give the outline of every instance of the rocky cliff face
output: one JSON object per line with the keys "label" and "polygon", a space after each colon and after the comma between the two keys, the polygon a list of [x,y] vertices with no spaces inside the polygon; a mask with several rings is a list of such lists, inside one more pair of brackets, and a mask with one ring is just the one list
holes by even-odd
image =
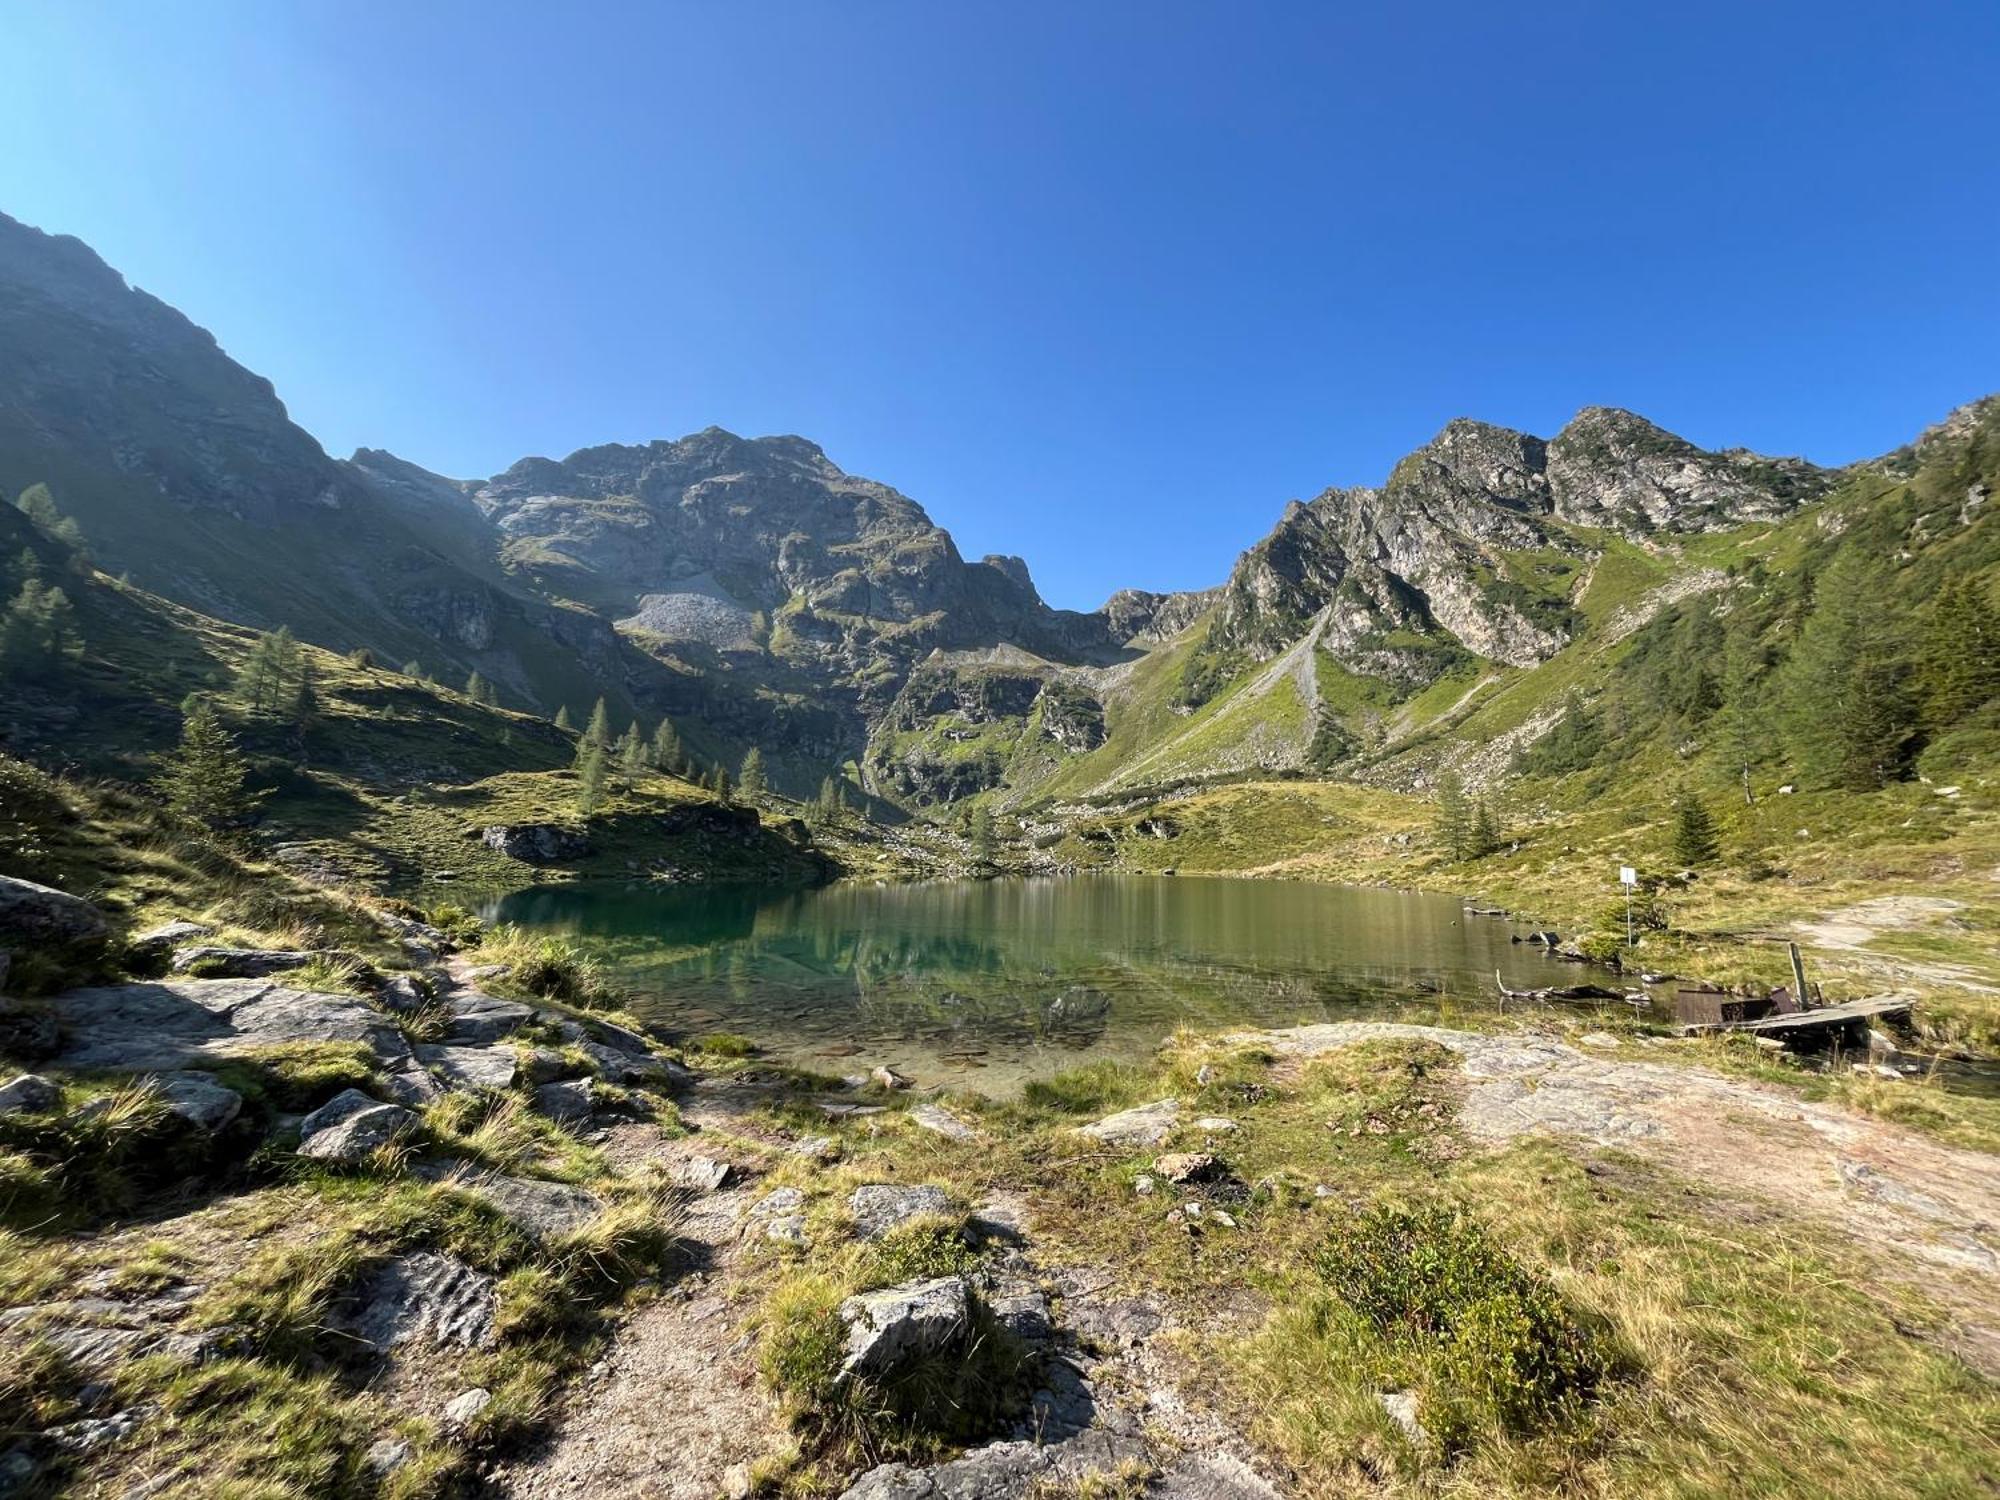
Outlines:
{"label": "rocky cliff face", "polygon": [[1529,666],[1560,651],[1573,632],[1567,589],[1598,548],[1568,528],[1585,527],[1636,537],[1702,531],[1778,519],[1827,492],[1837,475],[1797,459],[1769,459],[1738,450],[1708,453],[1625,411],[1590,407],[1550,440],[1462,418],[1449,423],[1434,440],[1399,463],[1382,488],[1330,489],[1307,504],[1290,506],[1272,534],[1243,555],[1220,595],[1205,650],[1267,660],[1316,627],[1323,647],[1351,670],[1399,681],[1419,680],[1445,647],[1509,665]]}

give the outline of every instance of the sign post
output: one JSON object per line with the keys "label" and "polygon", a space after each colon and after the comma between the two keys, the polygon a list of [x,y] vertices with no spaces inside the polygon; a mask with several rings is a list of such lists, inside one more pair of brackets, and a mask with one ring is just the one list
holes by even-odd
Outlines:
{"label": "sign post", "polygon": [[1619,880],[1625,891],[1627,911],[1627,949],[1634,947],[1632,896],[1638,880],[1636,868],[1622,865],[1619,870]]}

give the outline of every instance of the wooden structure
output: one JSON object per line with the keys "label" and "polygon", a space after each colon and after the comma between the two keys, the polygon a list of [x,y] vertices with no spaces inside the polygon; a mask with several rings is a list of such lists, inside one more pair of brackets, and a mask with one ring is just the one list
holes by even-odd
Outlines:
{"label": "wooden structure", "polygon": [[1912,1003],[1907,996],[1883,995],[1807,1010],[1767,1014],[1748,1020],[1682,1023],[1684,1035],[1717,1030],[1740,1030],[1773,1037],[1788,1044],[1815,1047],[1833,1043],[1858,1050],[1867,1048],[1870,1023],[1878,1018],[1907,1017]]}
{"label": "wooden structure", "polygon": [[1705,986],[1687,986],[1676,990],[1674,1002],[1675,1020],[1687,1031],[1736,1027],[1773,1015],[1777,1008],[1774,997],[1751,996]]}

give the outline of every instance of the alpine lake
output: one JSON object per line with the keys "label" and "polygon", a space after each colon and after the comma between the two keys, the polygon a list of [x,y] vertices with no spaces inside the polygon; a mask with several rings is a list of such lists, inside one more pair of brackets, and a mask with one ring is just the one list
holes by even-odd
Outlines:
{"label": "alpine lake", "polygon": [[911,884],[838,884],[806,891],[634,882],[532,888],[490,898],[481,911],[486,920],[583,940],[609,962],[645,1020],[675,1035],[740,1034],[773,1060],[837,1075],[887,1065],[925,1087],[944,1083],[997,1095],[1090,1061],[1143,1059],[1180,1025],[1212,1031],[1360,1019],[1446,1024],[1499,1007],[1497,975],[1517,990],[1600,978],[1516,937],[1515,923],[1465,912],[1459,899],[1381,889],[1224,878],[1087,875]]}

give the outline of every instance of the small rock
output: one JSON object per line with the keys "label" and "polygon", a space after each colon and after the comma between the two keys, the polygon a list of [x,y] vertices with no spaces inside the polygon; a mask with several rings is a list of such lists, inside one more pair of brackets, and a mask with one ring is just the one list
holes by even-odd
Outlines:
{"label": "small rock", "polygon": [[349,1089],[302,1120],[298,1154],[306,1158],[346,1163],[360,1161],[382,1147],[394,1144],[417,1127],[419,1118],[411,1111],[398,1105],[382,1104],[357,1090]]}
{"label": "small rock", "polygon": [[43,1432],[43,1438],[57,1447],[72,1453],[87,1453],[129,1436],[153,1413],[150,1406],[140,1405],[104,1418],[88,1418],[60,1425]]}
{"label": "small rock", "polygon": [[949,1213],[952,1200],[942,1188],[929,1185],[870,1184],[856,1188],[848,1197],[848,1207],[855,1220],[857,1230],[864,1239],[879,1239],[897,1226],[919,1215]]}
{"label": "small rock", "polygon": [[1216,1077],[1215,1069],[1210,1065],[1204,1064],[1199,1067],[1195,1076],[1195,1081],[1198,1087],[1207,1087],[1213,1083]]}
{"label": "small rock", "polygon": [[572,1125],[587,1122],[594,1116],[593,1086],[587,1078],[542,1085],[534,1091],[534,1104],[537,1111],[559,1124]]}
{"label": "small rock", "polygon": [[518,1069],[518,1059],[512,1049],[504,1046],[444,1046],[418,1045],[413,1051],[419,1061],[436,1070],[449,1087],[466,1090],[479,1089],[504,1090],[513,1086]]}
{"label": "small rock", "polygon": [[732,1169],[730,1163],[718,1159],[695,1156],[677,1161],[669,1170],[669,1177],[676,1185],[696,1191],[711,1192],[720,1190],[727,1182]]}
{"label": "small rock", "polygon": [[412,974],[399,974],[390,977],[378,988],[376,998],[384,1008],[395,1014],[407,1016],[417,1013],[431,1003],[432,997],[425,988]]}
{"label": "small rock", "polygon": [[738,1462],[725,1470],[722,1483],[723,1493],[727,1500],[748,1500],[755,1491],[748,1462]]}
{"label": "small rock", "polygon": [[1580,1039],[1581,1045],[1600,1050],[1617,1050],[1620,1040],[1614,1035],[1600,1030],[1584,1034]]}
{"label": "small rock", "polygon": [[572,1070],[569,1061],[560,1053],[549,1048],[535,1047],[524,1050],[519,1059],[520,1073],[530,1085],[539,1085],[556,1081]]}
{"label": "small rock", "polygon": [[840,1305],[840,1315],[848,1333],[839,1378],[891,1375],[918,1357],[947,1352],[961,1341],[970,1327],[971,1295],[965,1279],[955,1276],[903,1285],[850,1297]]}
{"label": "small rock", "polygon": [[448,1003],[451,1019],[446,1041],[462,1045],[487,1045],[511,1035],[529,1022],[534,1016],[533,1008],[521,1003],[472,993],[453,997]]}
{"label": "small rock", "polygon": [[204,1131],[212,1133],[224,1129],[237,1118],[243,1103],[241,1096],[205,1073],[185,1072],[157,1078],[153,1084],[154,1091],[167,1101],[169,1113]]}
{"label": "small rock", "polygon": [[128,959],[162,960],[168,957],[172,949],[211,935],[215,929],[210,925],[190,920],[175,919],[131,937],[127,943]]}
{"label": "small rock", "polygon": [[1786,1051],[1785,1044],[1777,1038],[1765,1036],[1752,1036],[1752,1043],[1755,1048],[1761,1051],[1779,1053]]}
{"label": "small rock", "polygon": [[1209,1221],[1227,1228],[1237,1228],[1237,1221],[1225,1210],[1217,1208],[1208,1209],[1207,1217]]}
{"label": "small rock", "polygon": [[830,1161],[839,1155],[839,1144],[834,1138],[826,1136],[809,1136],[795,1141],[787,1148],[789,1153],[816,1161]]}
{"label": "small rock", "polygon": [[1141,1174],[1134,1179],[1134,1192],[1141,1196],[1148,1196],[1154,1194],[1158,1188],[1155,1178],[1146,1174]]}
{"label": "small rock", "polygon": [[513,1177],[494,1172],[466,1172],[460,1164],[428,1164],[418,1174],[446,1182],[455,1188],[483,1199],[519,1230],[538,1243],[553,1241],[584,1227],[604,1210],[604,1201],[580,1187],[537,1179]]}
{"label": "small rock", "polygon": [[483,1388],[472,1388],[462,1393],[446,1404],[443,1411],[444,1418],[449,1425],[463,1427],[479,1416],[493,1400],[490,1390]]}
{"label": "small rock", "polygon": [[0,1115],[49,1112],[59,1108],[62,1102],[62,1094],[59,1087],[41,1075],[21,1074],[0,1088]]}
{"label": "small rock", "polygon": [[1114,1114],[1092,1124],[1080,1127],[1081,1133],[1111,1144],[1127,1146],[1157,1146],[1166,1139],[1177,1121],[1179,1110],[1178,1101],[1170,1098]]}
{"label": "small rock", "polygon": [[1426,1442],[1427,1435],[1419,1419],[1418,1399],[1414,1393],[1401,1392],[1397,1393],[1381,1393],[1378,1397],[1381,1406],[1411,1444],[1421,1446]]}
{"label": "small rock", "polygon": [[912,1086],[912,1080],[887,1066],[881,1066],[872,1070],[869,1076],[871,1081],[884,1089],[893,1091],[907,1089]]}
{"label": "small rock", "polygon": [[1170,1153],[1156,1158],[1153,1170],[1172,1183],[1183,1184],[1208,1180],[1217,1174],[1218,1160],[1210,1153]]}
{"label": "small rock", "polygon": [[0,947],[18,951],[94,953],[102,948],[109,934],[108,923],[92,904],[68,893],[18,878],[0,875]]}
{"label": "small rock", "polygon": [[372,1475],[378,1478],[386,1477],[405,1466],[413,1455],[409,1441],[399,1438],[389,1437],[378,1440],[367,1449],[362,1460],[365,1469]]}
{"label": "small rock", "polygon": [[398,1256],[368,1275],[354,1294],[351,1311],[333,1322],[336,1328],[381,1354],[405,1344],[418,1343],[474,1349],[487,1347],[493,1341],[498,1302],[493,1279],[450,1256],[431,1251],[418,1251]]}
{"label": "small rock", "polygon": [[924,1103],[912,1107],[908,1112],[908,1119],[921,1128],[957,1141],[970,1141],[977,1137],[978,1132],[971,1126],[936,1104]]}
{"label": "small rock", "polygon": [[1239,1128],[1236,1122],[1225,1117],[1205,1116],[1195,1119],[1192,1123],[1193,1129],[1210,1134],[1227,1134],[1235,1132]]}
{"label": "small rock", "polygon": [[336,1125],[366,1110],[378,1107],[382,1102],[357,1089],[348,1088],[306,1115],[300,1122],[300,1135],[304,1138]]}

